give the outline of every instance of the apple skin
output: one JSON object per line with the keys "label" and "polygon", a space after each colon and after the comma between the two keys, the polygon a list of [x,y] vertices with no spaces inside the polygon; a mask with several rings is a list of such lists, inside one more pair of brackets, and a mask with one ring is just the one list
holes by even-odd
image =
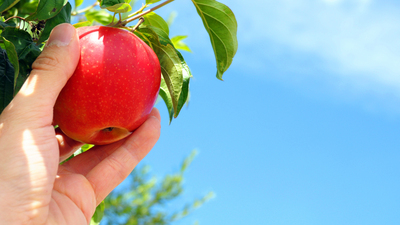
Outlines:
{"label": "apple skin", "polygon": [[55,103],[53,120],[66,135],[75,140],[85,143],[99,145],[109,144],[122,139],[126,137],[141,125],[146,120],[154,105],[158,95],[161,79],[161,69],[159,61],[153,50],[139,38],[131,32],[117,28],[98,26],[77,28],[79,37],[81,53],[78,65],[74,73],[60,93]]}

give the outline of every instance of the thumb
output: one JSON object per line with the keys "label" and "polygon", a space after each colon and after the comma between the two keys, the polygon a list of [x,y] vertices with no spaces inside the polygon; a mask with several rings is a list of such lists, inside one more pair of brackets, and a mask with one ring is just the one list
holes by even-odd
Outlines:
{"label": "thumb", "polygon": [[32,65],[32,70],[28,78],[12,102],[15,107],[15,110],[24,110],[41,109],[35,112],[46,113],[39,116],[43,117],[50,117],[49,120],[51,120],[53,106],[61,90],[73,73],[79,60],[80,55],[78,35],[75,29],[72,25],[66,23],[56,26],[52,31],[48,41],[42,52]]}

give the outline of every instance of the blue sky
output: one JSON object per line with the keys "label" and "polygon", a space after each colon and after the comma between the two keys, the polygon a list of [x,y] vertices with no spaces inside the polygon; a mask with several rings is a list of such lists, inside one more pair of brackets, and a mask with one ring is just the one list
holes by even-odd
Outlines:
{"label": "blue sky", "polygon": [[400,224],[400,181],[400,137],[400,5],[397,1],[377,0],[258,0],[252,1],[220,0],[233,10],[238,20],[239,49],[231,67],[224,76],[224,82],[215,79],[216,70],[213,53],[208,36],[195,9],[190,1],[177,0],[157,12],[166,18],[173,9],[178,13],[171,30],[172,35],[190,35],[186,41],[194,53],[183,53],[194,75],[191,85],[191,101],[188,108],[182,110],[181,115],[169,125],[167,110],[162,102],[157,105],[162,115],[162,133],[159,142],[142,163],[152,165],[152,172],[160,176],[177,170],[183,158],[196,148],[200,152],[186,173],[184,200],[188,201],[214,190],[217,196],[179,224],[191,224],[196,220],[205,225],[235,225],[252,224],[256,225],[331,224]]}

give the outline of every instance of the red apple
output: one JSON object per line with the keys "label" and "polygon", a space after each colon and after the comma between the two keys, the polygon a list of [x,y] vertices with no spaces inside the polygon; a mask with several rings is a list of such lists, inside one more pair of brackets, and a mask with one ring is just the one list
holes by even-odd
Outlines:
{"label": "red apple", "polygon": [[124,138],[137,128],[145,121],[153,107],[158,95],[161,79],[161,68],[157,57],[153,50],[133,33],[119,28],[93,26],[77,28],[80,41],[81,56],[76,70],[59,95],[54,108],[54,121],[66,135],[75,140],[85,143],[100,145],[108,144]]}

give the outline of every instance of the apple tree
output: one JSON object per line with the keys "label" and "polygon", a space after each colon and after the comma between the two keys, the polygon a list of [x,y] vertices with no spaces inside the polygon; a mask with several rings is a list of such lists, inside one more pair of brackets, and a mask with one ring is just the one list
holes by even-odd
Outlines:
{"label": "apple tree", "polygon": [[[106,0],[96,1],[87,8],[79,9],[84,0],[76,0],[73,7],[67,0],[0,0],[0,79],[0,112],[6,107],[18,91],[30,73],[32,62],[37,58],[50,34],[51,30],[60,23],[68,23],[72,21],[71,16],[77,17],[80,21],[74,24],[75,27],[90,26],[95,23],[129,30],[139,37],[154,50],[161,64],[162,78],[159,94],[168,108],[170,121],[178,116],[182,108],[188,100],[189,92],[189,85],[192,74],[187,63],[183,58],[179,50],[187,50],[186,46],[181,44],[184,36],[170,37],[168,23],[153,11],[174,1],[168,0],[160,3],[160,0],[146,0],[137,11],[132,12],[132,5],[137,1],[125,0]],[[238,48],[237,35],[237,23],[233,12],[225,5],[215,0],[192,0],[208,34],[214,51],[217,69],[216,76],[221,80],[224,73],[230,66]]]}
{"label": "apple tree", "polygon": [[[75,0],[73,5],[66,0],[0,0],[0,114],[17,93],[31,72],[32,64],[42,51],[53,28],[62,23],[72,23],[76,28],[101,24],[100,25],[128,30],[145,42],[155,53],[160,63],[162,76],[159,95],[164,101],[168,109],[170,122],[179,115],[182,108],[189,99],[189,86],[190,80],[197,71],[191,71],[180,51],[190,51],[183,41],[187,37],[183,35],[171,37],[169,31],[169,21],[156,14],[156,10],[175,1],[173,0],[143,0],[141,8],[134,7],[138,0],[94,0],[87,7],[83,7],[83,0]],[[216,63],[216,77],[221,80],[224,74],[230,66],[238,48],[237,33],[237,21],[232,11],[224,4],[215,0],[191,0],[208,34],[215,57]],[[167,176],[159,186],[143,178],[146,174],[137,171],[131,176],[133,180],[130,193],[138,193],[136,187],[148,187],[148,192],[159,196],[157,200],[143,201],[144,206],[150,208],[162,201],[172,199],[178,196],[180,184],[176,179],[181,179],[183,173],[173,176]],[[136,203],[135,208],[128,204],[128,195],[112,193],[105,203],[111,205],[116,201],[121,201],[121,205],[126,203],[126,208],[121,209],[116,207],[109,211],[105,210],[105,215],[125,215],[125,210],[141,212],[141,205]],[[187,213],[192,208],[188,207],[180,213],[169,215],[156,213],[165,223],[153,223],[156,224],[165,224]],[[100,204],[93,219],[99,219],[104,209],[104,205]],[[161,195],[163,188],[171,188],[172,192],[163,197]],[[85,145],[77,154],[88,149],[90,145]],[[142,224],[147,222],[144,216],[143,223],[129,223],[132,224]],[[146,218],[156,219],[158,216]],[[173,192],[177,186],[177,192]],[[199,199],[198,204],[203,201]]]}
{"label": "apple tree", "polygon": [[175,205],[183,200],[179,199],[183,192],[183,186],[184,174],[197,152],[193,151],[188,157],[184,159],[180,167],[180,170],[174,173],[165,175],[162,179],[158,179],[154,176],[151,176],[149,171],[150,167],[146,166],[136,169],[133,172],[128,178],[125,186],[112,192],[98,208],[95,215],[92,219],[92,224],[95,224],[101,220],[101,224],[118,224],[141,225],[147,224],[162,225],[171,224],[180,220],[192,212],[204,203],[214,197],[214,193],[210,192],[203,196],[190,202],[183,202],[179,209],[175,211],[171,208],[171,204]]}

